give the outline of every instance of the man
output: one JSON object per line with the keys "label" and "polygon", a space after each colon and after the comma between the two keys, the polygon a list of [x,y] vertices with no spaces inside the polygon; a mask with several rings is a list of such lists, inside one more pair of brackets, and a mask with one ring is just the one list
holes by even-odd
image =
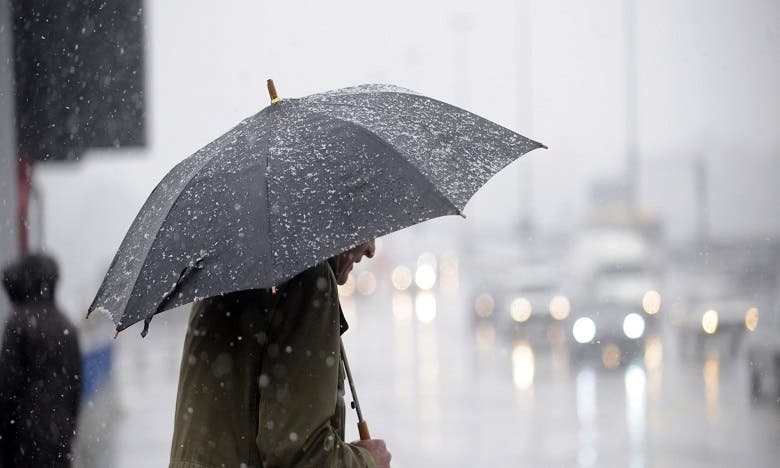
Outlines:
{"label": "man", "polygon": [[265,467],[301,466],[310,467],[389,467],[390,455],[381,439],[344,444],[344,372],[340,357],[340,334],[348,328],[339,307],[337,285],[345,283],[354,263],[373,257],[375,245],[372,239],[301,273],[275,290],[249,290],[209,299],[194,305],[185,343],[181,369],[170,463],[170,468]]}
{"label": "man", "polygon": [[57,265],[53,259],[42,255],[28,255],[3,271],[3,283],[14,308],[5,328],[0,360],[0,467],[71,467],[71,444],[75,431],[81,391],[81,359],[76,330],[55,304],[55,288],[58,277]]}

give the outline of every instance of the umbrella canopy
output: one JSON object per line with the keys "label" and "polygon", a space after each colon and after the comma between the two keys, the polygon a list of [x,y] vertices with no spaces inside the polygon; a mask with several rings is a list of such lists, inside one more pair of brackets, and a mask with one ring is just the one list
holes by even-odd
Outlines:
{"label": "umbrella canopy", "polygon": [[88,312],[107,311],[120,330],[145,319],[144,336],[152,315],[193,301],[238,290],[273,287],[318,263],[363,242],[441,215],[458,215],[475,192],[497,172],[522,155],[543,145],[466,111],[402,88],[384,85],[362,85],[296,99],[279,100],[241,123],[174,167],[151,193],[128,231]]}

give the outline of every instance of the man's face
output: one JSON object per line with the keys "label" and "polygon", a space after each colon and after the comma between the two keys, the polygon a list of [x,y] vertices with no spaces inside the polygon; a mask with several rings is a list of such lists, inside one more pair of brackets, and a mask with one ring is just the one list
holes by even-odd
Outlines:
{"label": "man's face", "polygon": [[337,282],[340,285],[345,284],[352,269],[355,263],[361,262],[362,257],[373,258],[375,250],[375,239],[364,243],[331,258]]}

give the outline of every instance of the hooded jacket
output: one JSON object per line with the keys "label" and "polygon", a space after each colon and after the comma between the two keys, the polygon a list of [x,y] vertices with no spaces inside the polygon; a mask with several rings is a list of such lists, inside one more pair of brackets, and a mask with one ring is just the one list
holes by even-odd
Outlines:
{"label": "hooded jacket", "polygon": [[25,466],[68,467],[71,459],[70,450],[75,431],[81,390],[81,358],[76,330],[70,322],[57,308],[54,301],[54,289],[58,276],[56,263],[50,258],[39,255],[31,255],[3,270],[3,284],[14,307],[5,328],[0,355],[0,468],[21,467]]}

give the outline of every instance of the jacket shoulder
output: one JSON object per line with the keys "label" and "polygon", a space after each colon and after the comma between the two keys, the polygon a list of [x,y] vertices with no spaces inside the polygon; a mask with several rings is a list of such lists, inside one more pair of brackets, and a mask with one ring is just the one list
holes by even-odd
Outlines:
{"label": "jacket shoulder", "polygon": [[320,290],[325,290],[337,287],[335,276],[328,262],[324,261],[303,271],[284,284],[283,287],[291,286],[304,287],[315,287]]}

